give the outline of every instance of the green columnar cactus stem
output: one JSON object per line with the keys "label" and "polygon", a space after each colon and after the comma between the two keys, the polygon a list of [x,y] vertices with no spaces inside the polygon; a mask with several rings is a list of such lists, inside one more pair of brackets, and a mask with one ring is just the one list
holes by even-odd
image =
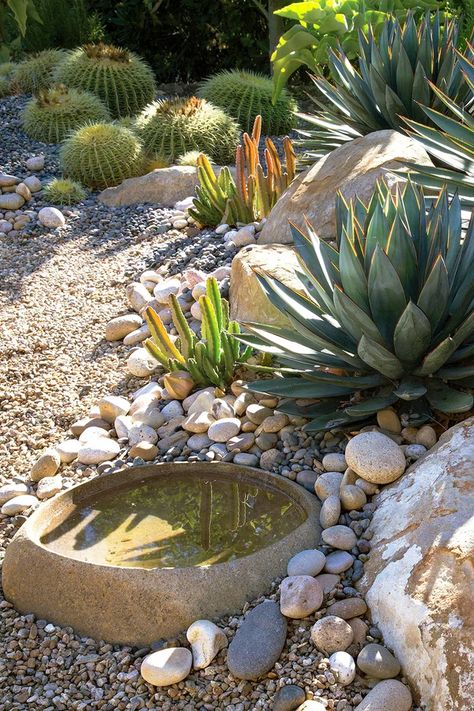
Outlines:
{"label": "green columnar cactus stem", "polygon": [[249,132],[257,116],[261,115],[264,133],[269,136],[282,135],[287,133],[295,127],[296,121],[294,113],[297,109],[296,103],[287,91],[283,90],[275,104],[272,103],[273,84],[270,78],[253,72],[234,70],[230,71],[224,70],[210,77],[201,84],[198,94],[215,105],[220,107],[237,120],[242,130]]}
{"label": "green columnar cactus stem", "polygon": [[56,70],[66,57],[65,52],[58,50],[44,50],[26,59],[18,64],[12,75],[12,87],[18,92],[27,94],[36,92],[49,87],[54,83],[54,74]]}
{"label": "green columnar cactus stem", "polygon": [[143,141],[145,150],[150,157],[163,159],[169,163],[175,162],[179,157],[191,151],[201,151],[207,154],[211,160],[223,165],[231,161],[238,143],[239,133],[237,124],[220,109],[201,99],[193,97],[184,99],[179,98],[155,102],[146,108],[137,121],[138,132]]}
{"label": "green columnar cactus stem", "polygon": [[56,73],[56,80],[68,86],[92,92],[100,98],[107,107],[114,118],[136,115],[153,99],[156,88],[155,79],[152,71],[148,65],[136,55],[126,50],[101,43],[94,45],[87,45],[69,52]]}
{"label": "green columnar cactus stem", "polygon": [[61,164],[65,174],[91,188],[101,189],[119,184],[123,180],[140,174],[143,166],[142,146],[138,138],[127,128],[113,124],[95,123],[81,127],[63,142],[60,153]]}
{"label": "green columnar cactus stem", "polygon": [[173,342],[158,314],[149,306],[145,312],[145,318],[150,330],[151,337],[145,341],[145,346],[153,357],[159,361],[168,372],[186,370],[191,376],[196,386],[214,385],[224,390],[233,377],[237,362],[244,362],[250,357],[251,349],[241,347],[235,336],[241,332],[237,323],[229,320],[228,304],[220,295],[217,281],[213,278],[209,278],[206,283],[206,295],[200,296],[199,303],[202,316],[201,341],[190,328],[183,313],[176,296],[172,294],[170,302],[173,323],[179,335],[178,339]]}
{"label": "green columnar cactus stem", "polygon": [[27,105],[23,113],[23,127],[29,137],[47,143],[58,143],[68,136],[72,131],[87,123],[101,121],[106,121],[110,119],[110,114],[99,98],[92,94],[72,89],[71,90],[61,85],[41,90]]}

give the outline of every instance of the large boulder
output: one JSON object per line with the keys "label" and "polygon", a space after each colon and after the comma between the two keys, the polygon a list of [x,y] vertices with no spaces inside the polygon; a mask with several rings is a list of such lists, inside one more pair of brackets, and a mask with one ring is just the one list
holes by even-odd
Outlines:
{"label": "large boulder", "polygon": [[[175,203],[195,194],[195,188],[199,183],[196,167],[175,165],[171,167],[156,169],[142,176],[126,179],[120,185],[106,189],[99,194],[99,200],[107,205],[112,207],[146,203],[158,204],[165,207],[172,207]],[[220,173],[221,167],[215,167],[216,173]]]}
{"label": "large boulder", "polygon": [[289,221],[303,228],[306,216],[321,238],[335,239],[335,197],[338,190],[348,199],[356,195],[366,203],[373,192],[376,181],[383,176],[391,186],[401,179],[388,171],[402,169],[407,161],[425,165],[432,165],[431,161],[424,149],[418,142],[402,134],[392,130],[385,130],[375,132],[347,143],[338,148],[321,159],[310,168],[297,176],[274,207],[260,235],[259,243],[292,243]]}
{"label": "large boulder", "polygon": [[295,274],[295,270],[298,265],[296,254],[292,248],[280,245],[256,245],[240,251],[233,259],[230,283],[230,303],[232,319],[239,321],[255,321],[278,326],[288,326],[289,322],[285,316],[274,307],[264,293],[255,274],[260,271],[278,279],[288,286],[301,290],[301,285]]}
{"label": "large boulder", "polygon": [[473,565],[474,543],[474,418],[470,418],[444,434],[437,445],[411,467],[401,479],[384,489],[377,499],[377,508],[372,521],[371,553],[360,586],[365,594],[374,621],[382,631],[386,645],[393,649],[414,689],[417,702],[428,711],[472,711],[474,703],[474,579]]}

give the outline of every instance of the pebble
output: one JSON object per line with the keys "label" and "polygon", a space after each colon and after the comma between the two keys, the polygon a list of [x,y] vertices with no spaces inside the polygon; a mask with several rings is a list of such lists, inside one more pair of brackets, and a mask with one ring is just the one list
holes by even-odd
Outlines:
{"label": "pebble", "polygon": [[293,684],[289,684],[278,689],[272,707],[272,711],[294,711],[305,702],[305,691],[300,687]]}
{"label": "pebble", "polygon": [[322,528],[325,529],[333,527],[338,523],[341,512],[341,502],[339,496],[336,494],[332,494],[323,500],[320,511],[320,523]]}
{"label": "pebble", "polygon": [[416,444],[408,444],[404,449],[404,454],[407,459],[412,459],[416,460],[425,454],[426,454],[427,450],[424,445]]}
{"label": "pebble", "polygon": [[332,671],[336,671],[338,682],[344,686],[351,684],[355,678],[356,674],[356,665],[352,656],[344,651],[339,651],[334,653],[329,657],[329,661]]}
{"label": "pebble", "polygon": [[107,422],[113,423],[118,416],[128,415],[127,414],[130,408],[130,403],[128,399],[124,397],[111,395],[102,398],[99,402],[100,417]]}
{"label": "pebble", "polygon": [[219,651],[227,646],[227,638],[223,630],[209,620],[198,620],[189,627],[186,633],[186,637],[191,645],[194,669],[203,669],[209,666],[217,655]]}
{"label": "pebble", "polygon": [[435,445],[437,441],[437,436],[436,432],[432,426],[428,425],[424,425],[416,432],[416,444],[421,445],[429,449]]}
{"label": "pebble", "polygon": [[296,711],[327,711],[327,707],[325,703],[321,700],[315,699],[310,700],[306,700],[302,705],[298,707]]}
{"label": "pebble", "polygon": [[349,441],[346,447],[345,454],[348,465],[362,478],[372,483],[381,484],[386,484],[396,480],[403,474],[406,464],[405,457],[402,450],[390,437],[378,432],[371,431],[358,434]]}
{"label": "pebble", "polygon": [[181,426],[186,431],[197,434],[207,433],[210,427],[215,421],[214,417],[208,412],[193,412],[184,419]]}
{"label": "pebble", "polygon": [[326,472],[320,475],[316,481],[314,489],[316,494],[321,501],[323,501],[331,495],[338,495],[343,477],[342,472]]}
{"label": "pebble", "polygon": [[339,583],[340,579],[339,575],[331,574],[327,573],[323,573],[315,577],[320,584],[323,590],[323,594],[328,594],[333,591]]}
{"label": "pebble", "polygon": [[37,498],[41,500],[50,498],[62,490],[62,480],[60,476],[53,476],[51,477],[46,477],[42,478],[37,487],[36,494]]}
{"label": "pebble", "polygon": [[323,530],[321,534],[321,538],[326,544],[343,551],[350,551],[356,544],[357,538],[353,530],[347,526],[341,525],[336,525]]}
{"label": "pebble", "polygon": [[163,281],[157,284],[154,290],[153,294],[155,298],[158,302],[166,305],[169,303],[171,295],[178,295],[181,285],[180,279],[176,278],[170,278]]}
{"label": "pebble", "polygon": [[371,677],[378,679],[387,679],[395,677],[400,673],[401,668],[399,662],[391,652],[383,646],[378,644],[369,644],[362,649],[357,658],[357,666],[366,674]]}
{"label": "pebble", "polygon": [[76,459],[80,448],[81,444],[78,439],[68,439],[55,446],[56,450],[59,455],[61,463],[70,463]]}
{"label": "pebble", "polygon": [[233,437],[234,437],[239,433],[241,426],[241,421],[237,418],[223,418],[211,424],[208,430],[208,437],[215,442],[226,442]]}
{"label": "pebble", "polygon": [[353,641],[353,645],[362,645],[365,641],[369,630],[368,626],[361,618],[355,617],[348,620],[348,624],[352,627],[354,637]]}
{"label": "pebble", "polygon": [[255,442],[255,435],[252,433],[241,433],[236,436],[229,439],[227,443],[227,447],[230,452],[236,450],[242,452],[246,452],[252,448]]}
{"label": "pebble", "polygon": [[129,455],[132,457],[139,457],[145,461],[151,461],[157,457],[159,451],[155,444],[145,441],[141,441],[135,444],[130,448]]}
{"label": "pebble", "polygon": [[25,201],[29,201],[32,197],[31,192],[28,187],[23,181],[16,186],[16,193],[23,197]]}
{"label": "pebble", "polygon": [[314,471],[310,470],[303,470],[297,473],[296,482],[310,492],[314,492],[314,486],[318,477],[318,473]]}
{"label": "pebble", "polygon": [[296,575],[285,578],[282,582],[280,588],[280,610],[284,616],[294,619],[303,619],[319,609],[323,601],[323,591],[318,581],[309,575]]}
{"label": "pebble", "polygon": [[7,211],[12,211],[16,210],[20,208],[24,205],[25,201],[23,197],[16,193],[0,193],[0,209]]}
{"label": "pebble", "polygon": [[287,624],[285,617],[281,614],[278,604],[270,600],[265,600],[247,613],[242,624],[238,629],[229,646],[227,660],[229,671],[235,678],[250,680],[255,680],[270,670],[280,657],[286,640]]}
{"label": "pebble", "polygon": [[131,375],[138,377],[146,377],[152,374],[160,365],[160,363],[150,355],[148,351],[144,348],[138,348],[130,354],[127,360],[127,368]]}
{"label": "pebble", "polygon": [[84,464],[97,464],[112,459],[117,456],[120,450],[120,447],[117,441],[110,438],[95,436],[93,438],[82,444],[82,445],[78,453],[78,461]]}
{"label": "pebble", "polygon": [[255,403],[253,403],[247,406],[246,413],[248,419],[252,422],[257,425],[261,425],[267,417],[273,416],[273,410],[271,409]]}
{"label": "pebble", "polygon": [[343,573],[353,565],[354,557],[346,551],[338,550],[327,555],[324,570],[326,573],[337,574]]}
{"label": "pebble", "polygon": [[283,413],[278,413],[271,416],[265,418],[261,424],[263,432],[268,433],[277,433],[284,427],[288,424],[289,420],[288,416]]}
{"label": "pebble", "polygon": [[27,186],[31,193],[35,193],[40,191],[42,189],[42,185],[40,179],[36,176],[27,176],[23,181],[23,183]]}
{"label": "pebble", "polygon": [[123,341],[124,345],[132,346],[142,342],[146,339],[150,337],[151,335],[148,325],[146,323],[134,330],[127,334],[123,337]]}
{"label": "pebble", "polygon": [[343,508],[347,511],[359,510],[363,508],[367,502],[367,498],[365,493],[362,489],[355,485],[341,486],[340,497]]}
{"label": "pebble", "polygon": [[316,576],[323,570],[326,560],[325,554],[315,549],[308,549],[299,552],[290,559],[287,566],[287,572],[288,576]]}
{"label": "pebble", "polygon": [[407,687],[399,681],[390,679],[392,680],[384,680],[378,683],[367,695],[362,702],[355,707],[354,711],[409,711],[412,707],[412,698],[411,693]]}
{"label": "pebble", "polygon": [[277,448],[273,448],[263,452],[260,458],[260,468],[267,471],[270,471],[282,460],[283,456],[281,452]]}
{"label": "pebble", "polygon": [[205,448],[208,448],[212,443],[207,434],[195,434],[190,437],[187,442],[187,446],[194,451],[200,451]]}
{"label": "pebble", "polygon": [[8,482],[0,487],[0,505],[3,505],[4,503],[17,496],[28,494],[29,488],[25,483],[21,482]]}
{"label": "pebble", "polygon": [[325,470],[329,472],[344,472],[347,467],[347,463],[344,454],[340,453],[329,453],[324,456],[322,460],[322,464]]}
{"label": "pebble", "polygon": [[60,456],[56,449],[48,448],[42,454],[35,463],[31,469],[30,474],[31,481],[37,482],[46,477],[54,476],[58,470],[61,463]]}
{"label": "pebble", "polygon": [[122,340],[122,339],[136,330],[142,325],[142,318],[137,314],[126,314],[126,315],[115,317],[108,322],[106,326],[105,339],[110,342]]}
{"label": "pebble", "polygon": [[349,624],[341,618],[331,615],[329,615],[317,621],[311,629],[311,639],[319,651],[329,655],[338,651],[345,651],[353,641],[353,631]]}
{"label": "pebble", "polygon": [[165,405],[162,409],[161,412],[167,423],[171,420],[184,414],[183,408],[181,404],[178,400],[172,400]]}
{"label": "pebble", "polygon": [[183,409],[188,412],[189,415],[194,413],[205,412],[209,412],[211,409],[215,399],[213,388],[197,392],[191,395],[183,401]]}
{"label": "pebble", "polygon": [[353,597],[340,600],[338,600],[333,604],[329,608],[331,614],[346,620],[363,615],[367,612],[367,605],[363,598],[357,597]]}
{"label": "pebble", "polygon": [[101,438],[110,438],[110,432],[99,426],[92,426],[86,428],[79,436],[79,442],[82,444],[98,437]]}
{"label": "pebble", "polygon": [[381,429],[386,430],[395,434],[400,434],[402,430],[400,419],[395,411],[390,409],[385,409],[377,412],[377,423]]}
{"label": "pebble", "polygon": [[130,306],[138,313],[151,301],[152,297],[147,288],[141,282],[133,282],[128,284],[126,290],[126,296]]}
{"label": "pebble", "polygon": [[54,228],[63,227],[66,223],[65,217],[62,212],[58,209],[54,207],[45,207],[40,210],[38,214],[38,218],[42,225],[46,227],[54,229]]}
{"label": "pebble", "polygon": [[185,679],[190,673],[193,660],[192,654],[190,650],[182,647],[170,647],[152,653],[144,658],[140,668],[140,673],[145,681],[155,686],[161,687],[179,683]]}
{"label": "pebble", "polygon": [[232,406],[222,398],[218,398],[214,400],[211,408],[211,412],[214,418],[217,419],[232,418],[234,415],[234,411]]}
{"label": "pebble", "polygon": [[35,496],[27,494],[23,494],[10,499],[3,504],[1,509],[1,513],[5,515],[13,516],[37,504],[38,500]]}
{"label": "pebble", "polygon": [[239,452],[234,455],[233,462],[237,465],[253,467],[257,467],[259,460],[256,455],[245,452]]}
{"label": "pebble", "polygon": [[43,171],[45,164],[45,155],[39,155],[37,156],[33,156],[27,159],[25,164],[27,169],[31,171]]}
{"label": "pebble", "polygon": [[363,490],[366,495],[371,496],[379,492],[379,489],[377,485],[366,481],[364,479],[358,478],[355,483],[356,486]]}
{"label": "pebble", "polygon": [[154,428],[144,424],[138,424],[131,427],[128,434],[129,444],[131,446],[138,444],[138,443],[147,442],[151,444],[155,444],[158,440],[158,435]]}

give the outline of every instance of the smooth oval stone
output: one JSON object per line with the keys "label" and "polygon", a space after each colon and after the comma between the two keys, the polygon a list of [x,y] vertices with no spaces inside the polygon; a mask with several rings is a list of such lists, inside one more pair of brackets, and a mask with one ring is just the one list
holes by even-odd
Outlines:
{"label": "smooth oval stone", "polygon": [[285,578],[282,582],[280,588],[280,608],[282,613],[287,617],[294,619],[303,619],[308,616],[321,607],[323,600],[323,591],[321,585],[315,578],[308,575],[296,575]]}
{"label": "smooth oval stone", "polygon": [[344,686],[348,685],[354,680],[356,673],[356,665],[352,656],[344,651],[334,652],[329,658],[329,661],[332,671],[336,671],[338,682]]}
{"label": "smooth oval stone", "polygon": [[342,472],[325,472],[319,476],[315,484],[314,490],[319,499],[323,501],[331,495],[338,495],[343,476]]}
{"label": "smooth oval stone", "polygon": [[392,678],[398,675],[401,668],[399,662],[391,652],[383,646],[378,644],[369,644],[360,651],[357,660],[357,665],[366,675],[379,679],[387,679]]}
{"label": "smooth oval stone", "polygon": [[367,605],[363,598],[354,597],[336,601],[329,609],[330,613],[346,620],[365,614],[367,610]]}
{"label": "smooth oval stone", "polygon": [[301,551],[293,556],[288,562],[287,571],[288,576],[302,576],[300,575],[314,576],[318,575],[324,567],[326,561],[326,557],[321,551],[314,549],[310,549]]}
{"label": "smooth oval stone", "polygon": [[358,706],[353,711],[409,711],[412,707],[412,698],[410,690],[403,684],[397,680],[390,679],[381,681],[375,686]]}
{"label": "smooth oval stone", "polygon": [[345,551],[334,551],[327,556],[324,570],[326,573],[339,574],[346,571],[353,565],[354,557],[349,553]]}
{"label": "smooth oval stone", "polygon": [[320,523],[322,528],[325,529],[330,528],[338,524],[339,519],[341,512],[341,502],[337,494],[332,494],[323,500],[320,511]]}
{"label": "smooth oval stone", "polygon": [[365,493],[362,489],[355,485],[341,486],[340,496],[343,507],[346,511],[359,510],[367,503],[367,498]]}
{"label": "smooth oval stone", "polygon": [[21,482],[8,482],[0,487],[0,505],[2,505],[13,498],[21,495],[28,494],[29,488],[25,483]]}
{"label": "smooth oval stone", "polygon": [[329,453],[324,456],[322,460],[322,464],[326,471],[339,472],[343,472],[346,470],[347,466],[346,460],[344,454],[340,453]]}
{"label": "smooth oval stone", "polygon": [[265,600],[247,614],[244,619],[229,647],[227,661],[229,670],[234,677],[249,680],[255,680],[270,670],[281,655],[286,640],[287,624],[285,617],[281,613],[278,605],[275,601]]}
{"label": "smooth oval stone", "polygon": [[346,621],[341,618],[331,615],[329,615],[317,621],[313,626],[311,630],[311,638],[317,649],[327,654],[331,654],[338,651],[344,651],[353,642],[353,631]]}
{"label": "smooth oval stone", "polygon": [[280,688],[276,693],[272,709],[272,711],[295,711],[299,706],[305,702],[305,690],[295,685],[291,684]]}
{"label": "smooth oval stone", "polygon": [[1,512],[2,514],[12,516],[17,514],[37,504],[38,500],[35,496],[27,494],[23,494],[11,498],[2,505]]}
{"label": "smooth oval stone", "polygon": [[371,431],[358,434],[349,441],[346,447],[345,454],[348,465],[362,478],[370,482],[380,484],[386,484],[394,481],[402,475],[406,466],[405,456],[401,448],[390,437],[378,432]]}
{"label": "smooth oval stone", "polygon": [[166,648],[149,654],[142,662],[140,670],[141,675],[145,681],[155,686],[167,686],[178,683],[184,679],[189,675],[193,661],[191,650],[184,648]]}
{"label": "smooth oval stone", "polygon": [[187,630],[186,636],[192,647],[193,663],[194,669],[202,669],[209,666],[220,650],[227,646],[227,638],[224,632],[215,624],[208,620],[197,620]]}
{"label": "smooth oval stone", "polygon": [[312,470],[303,470],[297,473],[296,482],[303,487],[309,491],[314,492],[314,486],[318,477],[318,473]]}
{"label": "smooth oval stone", "polygon": [[347,526],[341,525],[336,525],[322,531],[321,537],[326,544],[341,550],[348,551],[352,549],[356,544],[357,538],[353,530]]}

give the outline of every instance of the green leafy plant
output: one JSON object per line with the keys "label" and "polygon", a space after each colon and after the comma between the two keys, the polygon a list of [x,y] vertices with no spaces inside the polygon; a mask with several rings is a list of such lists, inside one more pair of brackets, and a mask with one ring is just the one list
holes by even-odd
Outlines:
{"label": "green leafy plant", "polygon": [[27,23],[26,31],[21,43],[23,50],[27,52],[35,52],[50,48],[59,47],[66,49],[72,49],[87,43],[102,41],[104,34],[103,23],[98,14],[91,9],[96,3],[84,0],[35,0],[35,4],[39,21],[33,20]]}
{"label": "green leafy plant", "polygon": [[262,129],[265,135],[282,135],[291,131],[296,126],[296,120],[294,112],[298,109],[296,103],[287,91],[282,91],[276,103],[272,104],[272,81],[269,77],[251,72],[235,70],[229,71],[224,70],[210,77],[201,84],[198,95],[204,98],[225,111],[237,121],[243,131],[250,132],[255,119],[259,114],[262,118]]}
{"label": "green leafy plant", "polygon": [[0,98],[10,95],[11,87],[9,80],[5,78],[0,76]]}
{"label": "green leafy plant", "polygon": [[329,64],[333,78],[332,82],[319,74],[312,79],[329,106],[318,99],[313,99],[319,110],[315,115],[301,115],[310,124],[317,127],[313,134],[306,134],[304,145],[311,160],[318,158],[345,142],[374,131],[390,128],[406,132],[403,116],[425,124],[430,122],[420,104],[443,112],[443,104],[430,86],[429,81],[451,98],[462,102],[470,98],[470,88],[461,71],[461,64],[455,51],[458,41],[458,26],[453,20],[442,24],[438,13],[432,22],[428,13],[418,25],[410,13],[404,25],[391,18],[384,24],[377,41],[371,29],[367,35],[359,35],[359,69],[355,67],[341,50],[329,52]]}
{"label": "green leafy plant", "polygon": [[72,131],[87,123],[101,121],[106,121],[110,119],[110,115],[107,109],[97,96],[90,93],[67,88],[62,85],[58,85],[47,89],[40,90],[35,98],[29,101],[23,113],[23,127],[25,131],[31,138],[48,143],[57,143],[63,140]]}
{"label": "green leafy plant", "polygon": [[42,51],[26,59],[18,64],[12,76],[12,84],[17,91],[27,94],[31,93],[35,93],[42,89],[47,88],[54,83],[54,73],[65,57],[65,53],[60,50],[53,49]]}
{"label": "green leafy plant", "polygon": [[43,193],[44,200],[53,204],[64,205],[71,205],[76,204],[84,200],[87,196],[87,192],[80,183],[64,178],[55,178],[45,186]]}
{"label": "green leafy plant", "polygon": [[446,189],[426,214],[423,190],[409,181],[393,196],[385,183],[380,183],[367,207],[357,200],[347,204],[340,195],[337,200],[337,246],[321,241],[311,228],[305,234],[292,225],[293,240],[301,266],[300,273],[301,293],[262,273],[258,278],[271,303],[288,317],[293,328],[282,328],[256,323],[243,324],[252,333],[239,338],[248,345],[273,354],[281,366],[278,378],[253,382],[251,390],[293,399],[312,398],[301,407],[291,402],[278,407],[284,411],[302,414],[312,419],[308,430],[359,426],[380,409],[397,405],[406,424],[426,422],[435,410],[450,414],[467,412],[473,407],[474,399],[469,389],[474,386],[474,279],[474,215],[462,240],[460,202],[456,195],[450,203]]}
{"label": "green leafy plant", "polygon": [[114,118],[136,114],[153,100],[156,88],[155,79],[152,71],[144,61],[130,51],[102,43],[85,45],[68,53],[65,60],[58,69],[55,77],[57,81],[71,87],[88,91],[97,95],[107,107]]}
{"label": "green leafy plant", "polygon": [[[428,107],[422,106],[424,112],[433,125],[429,126],[407,119],[406,123],[412,130],[413,134],[442,167],[435,168],[407,163],[411,171],[411,179],[424,186],[430,196],[446,183],[451,193],[458,191],[462,204],[466,206],[474,204],[474,118],[472,114],[472,101],[469,108],[465,108],[451,99],[431,83],[431,89],[445,106],[446,114]],[[474,97],[474,62],[459,54],[459,60],[466,80]]]}
{"label": "green leafy plant", "polygon": [[101,189],[119,184],[122,180],[141,174],[143,166],[142,146],[140,140],[128,129],[122,126],[108,123],[94,123],[83,126],[73,133],[63,142],[60,152],[60,160],[63,171],[69,177],[93,189]]}
{"label": "green leafy plant", "polygon": [[336,49],[340,46],[348,59],[356,59],[358,55],[358,32],[369,33],[369,24],[376,38],[385,22],[392,14],[402,21],[410,9],[415,11],[417,15],[424,11],[437,9],[441,3],[431,0],[306,0],[292,3],[276,11],[276,15],[298,22],[281,36],[277,46],[272,55],[273,71],[274,101],[291,76],[301,65],[315,72],[328,63],[328,49]]}
{"label": "green leafy plant", "polygon": [[240,327],[236,322],[229,319],[229,306],[227,301],[221,297],[216,279],[210,276],[206,283],[206,294],[200,297],[199,302],[202,318],[200,339],[190,328],[176,296],[172,295],[170,301],[173,322],[179,337],[174,343],[171,339],[160,317],[151,307],[147,307],[144,313],[151,335],[145,342],[145,346],[151,355],[162,364],[168,372],[187,371],[197,387],[213,385],[224,390],[232,380],[237,364],[245,362],[251,356],[252,348],[243,348],[235,336],[240,334]]}
{"label": "green leafy plant", "polygon": [[192,98],[177,98],[158,101],[147,107],[137,121],[137,130],[143,141],[145,151],[151,158],[159,158],[169,163],[174,162],[180,156],[192,150],[203,151],[218,163],[225,164],[232,160],[239,138],[239,130],[237,124],[223,111],[202,99]]}
{"label": "green leafy plant", "polygon": [[202,154],[198,159],[198,176],[200,185],[196,189],[193,209],[189,210],[189,214],[200,224],[214,226],[222,222],[229,224],[248,223],[267,216],[280,196],[295,177],[296,159],[291,140],[287,136],[283,141],[283,148],[285,156],[285,167],[283,167],[274,143],[267,137],[264,155],[267,172],[265,173],[259,158],[259,147],[261,131],[261,116],[256,116],[251,137],[246,132],[243,137],[243,145],[239,145],[236,152],[236,180],[227,168],[223,168],[217,177],[207,158]]}
{"label": "green leafy plant", "polygon": [[[41,24],[41,19],[38,14],[34,0],[0,0],[0,62],[8,61],[12,55],[19,52],[22,40],[24,37],[27,29],[27,25],[32,18]],[[11,30],[12,25],[19,34],[13,37]]]}
{"label": "green leafy plant", "polygon": [[2,62],[4,63],[0,63],[0,77],[10,79],[12,76],[16,68],[16,63],[12,62]]}

